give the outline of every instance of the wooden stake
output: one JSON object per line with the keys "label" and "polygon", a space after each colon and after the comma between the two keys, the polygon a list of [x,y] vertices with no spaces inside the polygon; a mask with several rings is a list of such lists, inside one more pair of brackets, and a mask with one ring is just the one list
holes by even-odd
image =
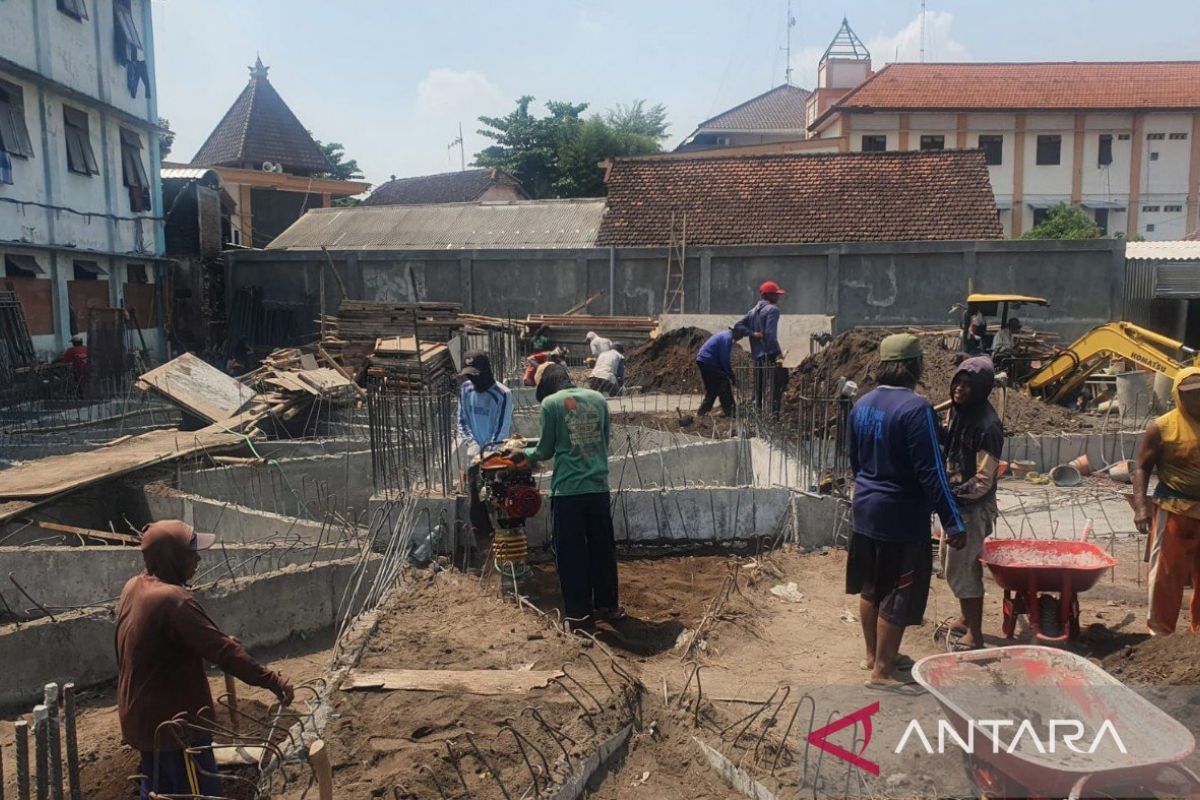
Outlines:
{"label": "wooden stake", "polygon": [[333,800],[332,769],[330,760],[323,740],[318,739],[311,744],[308,751],[308,760],[313,770],[317,780],[320,800]]}
{"label": "wooden stake", "polygon": [[239,720],[240,715],[238,701],[236,681],[234,677],[229,673],[225,673],[224,677],[226,690],[230,712],[230,728],[235,734],[240,733]]}

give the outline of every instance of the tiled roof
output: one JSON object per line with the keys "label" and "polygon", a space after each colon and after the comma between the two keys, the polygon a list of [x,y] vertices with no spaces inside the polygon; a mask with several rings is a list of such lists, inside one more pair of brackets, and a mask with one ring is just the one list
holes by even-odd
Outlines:
{"label": "tiled roof", "polygon": [[868,153],[763,155],[697,159],[616,158],[608,177],[608,205],[597,243],[602,246],[661,246],[669,243],[671,215],[686,213],[687,245],[773,244],[820,242],[1000,238],[1002,233],[982,151],[947,150]]}
{"label": "tiled roof", "polygon": [[363,205],[390,205],[468,202],[477,200],[490,188],[496,184],[510,187],[522,197],[527,196],[516,180],[503,171],[493,168],[481,168],[462,171],[423,176],[394,179],[382,184],[364,200]]}
{"label": "tiled roof", "polygon": [[522,201],[311,209],[271,243],[266,249],[307,250],[325,247],[335,250],[364,249],[441,250],[593,247],[605,206],[603,198],[573,200],[528,200]]}
{"label": "tiled roof", "polygon": [[1170,62],[1121,62],[995,63],[900,63],[887,65],[836,104],[838,109],[1145,109],[1200,109],[1200,61]]}
{"label": "tiled roof", "polygon": [[266,70],[260,62],[252,70],[249,82],[191,160],[193,166],[221,166],[258,168],[263,162],[281,164],[286,172],[298,174],[324,173],[331,169],[331,165],[318,145],[267,79]]}
{"label": "tiled roof", "polygon": [[804,88],[783,84],[698,124],[698,130],[727,130],[747,131],[770,130],[791,130],[802,131],[805,126],[805,102],[809,94]]}

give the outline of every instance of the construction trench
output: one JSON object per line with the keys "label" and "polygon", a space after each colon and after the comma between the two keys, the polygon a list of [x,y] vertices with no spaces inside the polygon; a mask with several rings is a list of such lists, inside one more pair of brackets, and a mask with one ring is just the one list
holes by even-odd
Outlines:
{"label": "construction trench", "polygon": [[[503,591],[495,564],[475,547],[460,479],[464,454],[453,433],[455,393],[397,396],[379,392],[317,408],[286,438],[191,426],[177,452],[154,463],[46,496],[7,499],[0,531],[0,710],[0,756],[5,797],[19,797],[18,747],[32,763],[30,797],[37,796],[39,731],[62,764],[50,784],[78,772],[78,796],[104,800],[134,796],[138,754],[121,744],[115,708],[114,604],[124,582],[141,569],[135,533],[151,519],[178,518],[219,536],[192,584],[213,620],[300,688],[294,706],[282,710],[267,692],[209,675],[217,702],[215,734],[227,797],[317,798],[319,791],[305,753],[315,739],[326,743],[337,798],[732,798],[978,796],[958,754],[893,753],[902,718],[938,710],[933,698],[885,698],[873,732],[856,722],[829,739],[852,751],[865,747],[882,769],[874,776],[810,744],[810,733],[878,698],[864,691],[857,600],[843,593],[848,520],[846,455],[836,433],[849,405],[827,378],[799,372],[777,417],[759,414],[745,395],[734,420],[695,419],[699,398],[689,384],[611,400],[610,486],[625,620],[601,624],[594,636],[570,635],[564,627],[550,541],[548,502],[527,524],[531,571],[516,595]],[[1093,539],[1119,562],[1081,601],[1081,636],[1060,646],[1154,683],[1200,684],[1200,675],[1161,677],[1156,658],[1195,660],[1200,648],[1160,655],[1145,643],[1145,570],[1124,484],[1096,474],[1069,488],[1008,478],[1001,483],[996,538],[1077,539],[1090,519]],[[132,392],[68,412],[26,409],[8,418],[0,456],[19,468],[40,463],[53,475],[106,443],[185,424],[190,412],[156,394]],[[1134,457],[1143,421],[1096,417],[1067,429],[1055,409],[1046,430],[1021,422],[1007,440],[1005,457],[1042,473],[1085,454],[1094,466]],[[925,623],[907,633],[904,651],[917,658],[948,649],[944,624],[958,609],[944,581],[935,579]],[[539,411],[528,389],[515,390],[514,432],[537,437]],[[1002,644],[1000,588],[989,581],[984,624],[990,645]],[[54,706],[60,719],[48,727],[36,704]],[[63,690],[71,683],[70,737]],[[1033,638],[1023,622],[1017,640]],[[535,476],[544,492],[549,472]]]}

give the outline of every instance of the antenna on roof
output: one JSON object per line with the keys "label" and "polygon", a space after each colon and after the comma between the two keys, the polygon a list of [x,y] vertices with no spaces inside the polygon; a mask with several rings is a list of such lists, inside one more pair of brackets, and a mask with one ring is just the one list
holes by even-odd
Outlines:
{"label": "antenna on roof", "polygon": [[926,41],[926,0],[921,0],[921,8],[919,20],[920,42],[920,62],[925,63]]}
{"label": "antenna on roof", "polygon": [[791,0],[788,0],[787,5],[785,59],[785,85],[792,85],[792,76],[793,72],[791,58],[791,35],[792,29],[796,24],[796,20],[792,13],[791,6]]}
{"label": "antenna on roof", "polygon": [[447,145],[448,152],[456,146],[458,146],[460,150],[460,170],[465,172],[465,152],[461,121],[458,126],[458,136]]}

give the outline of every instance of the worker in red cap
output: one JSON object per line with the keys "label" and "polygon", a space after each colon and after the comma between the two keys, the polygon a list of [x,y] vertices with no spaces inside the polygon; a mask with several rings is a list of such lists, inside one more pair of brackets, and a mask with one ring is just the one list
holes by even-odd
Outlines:
{"label": "worker in red cap", "polygon": [[760,412],[764,411],[765,399],[769,387],[772,398],[772,408],[775,413],[780,411],[782,397],[787,381],[787,372],[782,366],[783,353],[778,340],[778,328],[780,313],[777,303],[786,292],[772,279],[759,285],[760,299],[750,311],[735,326],[748,331],[751,353],[755,363],[755,403]]}
{"label": "worker in red cap", "polygon": [[[118,714],[124,741],[141,752],[141,798],[148,800],[152,791],[160,796],[221,796],[221,791],[211,738],[189,726],[212,726],[214,705],[203,662],[208,662],[248,684],[270,689],[285,706],[293,700],[293,688],[287,679],[255,662],[237,640],[219,630],[186,586],[200,563],[200,552],[212,546],[215,535],[197,532],[182,520],[164,520],[146,526],[140,544],[146,571],[130,579],[123,588],[117,609]],[[172,719],[181,719],[183,725],[162,725]]]}

